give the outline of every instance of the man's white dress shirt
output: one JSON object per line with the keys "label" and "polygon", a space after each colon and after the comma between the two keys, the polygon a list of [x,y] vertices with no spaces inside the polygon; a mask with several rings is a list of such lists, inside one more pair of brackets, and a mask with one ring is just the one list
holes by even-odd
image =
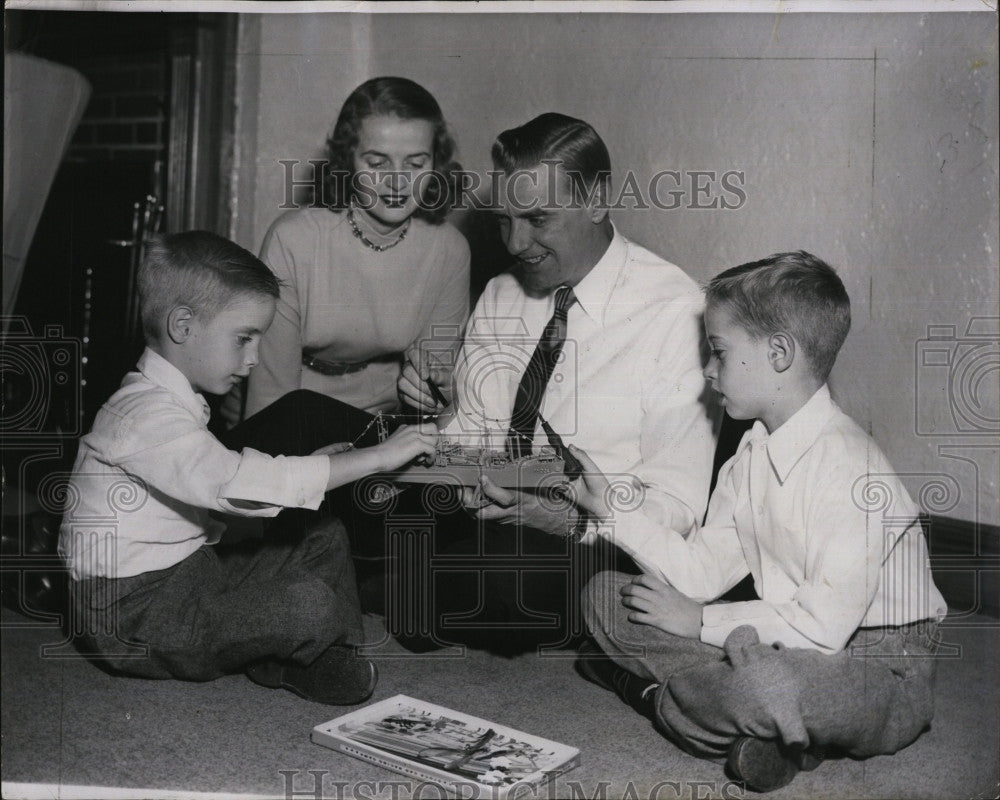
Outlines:
{"label": "man's white dress shirt", "polygon": [[[715,442],[712,409],[702,401],[708,392],[702,373],[702,296],[696,284],[683,271],[615,232],[606,253],[573,289],[577,300],[568,310],[566,343],[544,393],[540,414],[565,441],[583,448],[607,475],[634,475],[644,486],[643,506],[652,520],[685,531],[701,520],[707,500]],[[456,373],[458,415],[444,431],[449,438],[469,433],[470,439],[503,450],[519,382],[554,307],[554,296],[529,297],[512,274],[503,274],[489,281],[469,322]],[[548,443],[539,423],[534,440],[535,451]]]}

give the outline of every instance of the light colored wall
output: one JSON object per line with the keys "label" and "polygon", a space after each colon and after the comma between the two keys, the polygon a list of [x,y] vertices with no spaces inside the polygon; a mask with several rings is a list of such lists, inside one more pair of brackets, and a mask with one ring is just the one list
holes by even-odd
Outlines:
{"label": "light colored wall", "polygon": [[[869,429],[929,511],[996,524],[998,520],[998,356],[997,39],[994,14],[932,14],[646,15],[593,14],[467,15],[283,15],[243,18],[239,71],[247,87],[259,85],[259,93],[242,97],[240,138],[247,148],[239,168],[240,213],[233,234],[245,246],[258,247],[283,198],[280,158],[316,158],[340,105],[353,86],[377,74],[399,74],[415,79],[436,94],[458,139],[464,166],[486,170],[494,134],[550,109],[589,120],[609,144],[619,187],[628,169],[644,184],[660,169],[743,171],[746,202],[739,210],[623,210],[613,215],[623,232],[705,280],[723,268],[785,249],[808,249],[837,266],[853,299],[854,327],[832,377],[834,392],[845,408]],[[955,354],[961,374],[949,382],[947,366],[922,365],[926,348]],[[993,332],[977,350],[964,335],[972,318],[993,317]],[[955,327],[955,339],[924,346],[930,325]],[[932,492],[935,480],[947,482],[947,499]]]}

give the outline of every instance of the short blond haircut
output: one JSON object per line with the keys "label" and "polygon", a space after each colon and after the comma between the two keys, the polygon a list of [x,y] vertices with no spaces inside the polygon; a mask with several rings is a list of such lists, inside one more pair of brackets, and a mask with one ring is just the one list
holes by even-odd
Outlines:
{"label": "short blond haircut", "polygon": [[148,243],[143,261],[138,272],[138,285],[143,331],[148,341],[161,338],[170,310],[180,306],[188,306],[197,315],[210,319],[240,295],[256,295],[277,298],[280,293],[280,281],[257,257],[229,240],[207,231],[192,231],[156,236]]}
{"label": "short blond haircut", "polygon": [[723,307],[731,313],[733,321],[755,338],[765,337],[779,331],[790,333],[801,346],[815,376],[824,382],[827,378],[851,326],[850,299],[841,280],[833,268],[820,259],[804,251],[800,250],[775,255],[726,270],[711,280],[706,288],[706,306]]}

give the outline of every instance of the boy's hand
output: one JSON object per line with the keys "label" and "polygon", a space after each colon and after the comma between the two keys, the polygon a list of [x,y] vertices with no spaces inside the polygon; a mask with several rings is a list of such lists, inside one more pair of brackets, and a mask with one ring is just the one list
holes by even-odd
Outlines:
{"label": "boy's hand", "polygon": [[436,449],[439,436],[436,426],[430,424],[401,425],[383,442],[368,449],[377,456],[377,471],[382,472],[397,469],[417,458],[423,456],[432,464],[436,455]]}
{"label": "boy's hand", "polygon": [[648,574],[641,574],[620,589],[623,605],[633,610],[628,614],[629,621],[639,624],[645,624],[675,635],[696,639],[700,638],[702,621],[702,604],[698,603],[663,581]]}
{"label": "boy's hand", "polygon": [[596,464],[585,451],[572,444],[567,447],[580,463],[583,469],[582,477],[569,485],[565,490],[568,497],[600,521],[605,521],[614,516],[607,503],[608,491],[610,487],[610,483]]}
{"label": "boy's hand", "polygon": [[497,486],[485,476],[481,476],[480,481],[473,487],[463,487],[461,491],[461,502],[463,507],[469,514],[478,519],[487,519],[500,522],[510,522],[518,513],[517,502],[514,492],[501,487]]}
{"label": "boy's hand", "polygon": [[399,426],[394,433],[378,445],[356,449],[348,443],[335,443],[321,448],[313,453],[326,455],[330,460],[330,470],[326,491],[347,484],[375,473],[392,471],[417,458],[423,457],[431,464],[435,458],[438,430],[431,424]]}
{"label": "boy's hand", "polygon": [[488,506],[493,505],[493,501],[483,493],[479,484],[473,487],[466,486],[461,488],[460,493],[460,501],[463,507],[469,514],[478,518],[478,512]]}

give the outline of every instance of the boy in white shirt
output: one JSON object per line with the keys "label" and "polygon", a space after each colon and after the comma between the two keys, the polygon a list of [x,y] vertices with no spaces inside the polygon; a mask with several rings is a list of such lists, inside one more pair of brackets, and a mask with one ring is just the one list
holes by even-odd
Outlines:
{"label": "boy in white shirt", "polygon": [[[756,419],[733,457],[721,469],[704,525],[687,536],[656,524],[638,511],[614,510],[614,492],[591,459],[574,447],[587,473],[575,486],[577,501],[604,522],[599,531],[633,556],[645,572],[641,576],[601,573],[586,588],[584,600],[590,634],[611,661],[584,647],[577,665],[583,676],[612,690],[652,718],[672,741],[697,756],[726,760],[732,773],[756,791],[770,791],[790,782],[799,769],[815,767],[823,753],[838,752],[858,758],[895,752],[910,743],[929,725],[933,714],[934,628],[947,608],[931,577],[926,544],[916,507],[875,442],[832,401],[825,382],[850,326],[850,300],[837,274],[821,260],[799,250],[724,271],[707,285],[705,323],[712,354],[704,373],[734,419]],[[712,603],[749,573],[760,600]]]}
{"label": "boy in white shirt", "polygon": [[375,664],[354,654],[363,634],[349,549],[341,527],[326,525],[294,541],[251,540],[235,547],[215,547],[225,526],[209,512],[272,518],[284,507],[317,508],[328,490],[375,472],[394,469],[419,456],[433,456],[437,435],[432,426],[403,426],[379,446],[355,450],[335,444],[303,457],[270,456],[252,449],[230,451],[208,432],[209,407],[201,393],[225,394],[257,364],[260,339],[274,317],[280,283],[264,264],[244,249],[212,233],[196,231],[160,237],[149,245],[138,279],[146,348],[136,366],[97,415],[91,432],[81,440],[60,531],[59,550],[71,572],[75,635],[82,649],[115,671],[145,677],[208,680],[243,669],[254,682],[328,704],[355,704],[371,695],[377,679]]}

